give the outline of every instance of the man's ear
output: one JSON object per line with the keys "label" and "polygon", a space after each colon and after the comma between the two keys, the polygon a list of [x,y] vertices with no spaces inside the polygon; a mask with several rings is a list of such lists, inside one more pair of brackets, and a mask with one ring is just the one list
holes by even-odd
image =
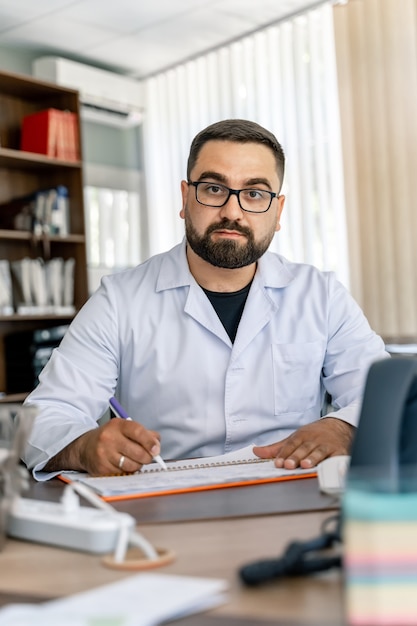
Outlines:
{"label": "man's ear", "polygon": [[184,219],[185,215],[184,210],[186,205],[188,194],[189,187],[186,181],[182,179],[181,184],[182,205],[182,209],[181,209],[179,214],[182,219]]}
{"label": "man's ear", "polygon": [[285,202],[285,197],[284,195],[280,195],[277,199],[278,206],[276,220],[276,226],[275,231],[277,232],[280,230],[281,226],[280,221]]}

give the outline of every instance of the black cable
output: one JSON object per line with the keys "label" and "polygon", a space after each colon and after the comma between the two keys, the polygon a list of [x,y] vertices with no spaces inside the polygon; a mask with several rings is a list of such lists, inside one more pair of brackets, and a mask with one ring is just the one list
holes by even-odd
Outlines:
{"label": "black cable", "polygon": [[[335,535],[335,540],[341,541],[341,536],[342,528],[341,530],[342,522],[342,518],[341,514],[337,513],[337,514],[331,516],[322,521],[321,527],[321,531],[323,534],[332,533]],[[333,523],[333,527],[331,526]]]}
{"label": "black cable", "polygon": [[296,541],[290,543],[281,557],[256,561],[242,567],[239,571],[240,578],[247,586],[255,586],[268,581],[286,576],[299,576],[327,570],[336,567],[341,567],[342,562],[341,555],[323,556],[318,553],[322,550],[329,549],[340,542],[341,515],[331,517],[324,521],[322,529],[332,522],[336,522],[336,527],[334,531],[324,532],[317,537],[304,542]]}

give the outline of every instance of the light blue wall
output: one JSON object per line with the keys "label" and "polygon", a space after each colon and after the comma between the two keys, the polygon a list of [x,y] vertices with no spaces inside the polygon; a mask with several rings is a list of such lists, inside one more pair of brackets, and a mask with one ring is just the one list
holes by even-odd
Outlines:
{"label": "light blue wall", "polygon": [[140,154],[141,136],[141,128],[122,129],[89,122],[83,122],[82,128],[83,144],[83,158],[86,163],[98,164],[119,167],[125,169],[141,169],[141,158]]}
{"label": "light blue wall", "polygon": [[31,65],[34,57],[33,52],[12,47],[8,48],[0,46],[0,69],[11,72],[25,74],[31,74]]}

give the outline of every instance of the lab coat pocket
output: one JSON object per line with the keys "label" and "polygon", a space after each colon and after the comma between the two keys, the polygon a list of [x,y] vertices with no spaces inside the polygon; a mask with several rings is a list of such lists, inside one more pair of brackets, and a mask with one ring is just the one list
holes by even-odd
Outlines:
{"label": "lab coat pocket", "polygon": [[273,362],[275,405],[275,415],[279,414],[305,411],[313,406],[319,401],[321,372],[323,365],[325,347],[322,341],[292,344],[273,344],[272,348]]}

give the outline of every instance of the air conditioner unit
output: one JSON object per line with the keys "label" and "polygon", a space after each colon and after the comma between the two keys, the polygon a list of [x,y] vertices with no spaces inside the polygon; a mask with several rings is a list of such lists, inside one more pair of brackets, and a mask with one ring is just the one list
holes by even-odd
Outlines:
{"label": "air conditioner unit", "polygon": [[141,83],[128,77],[63,58],[55,57],[40,57],[33,62],[33,74],[37,78],[55,83],[62,86],[74,89],[79,91],[82,118],[90,121],[121,127],[135,126],[141,123],[143,116],[143,93]]}

